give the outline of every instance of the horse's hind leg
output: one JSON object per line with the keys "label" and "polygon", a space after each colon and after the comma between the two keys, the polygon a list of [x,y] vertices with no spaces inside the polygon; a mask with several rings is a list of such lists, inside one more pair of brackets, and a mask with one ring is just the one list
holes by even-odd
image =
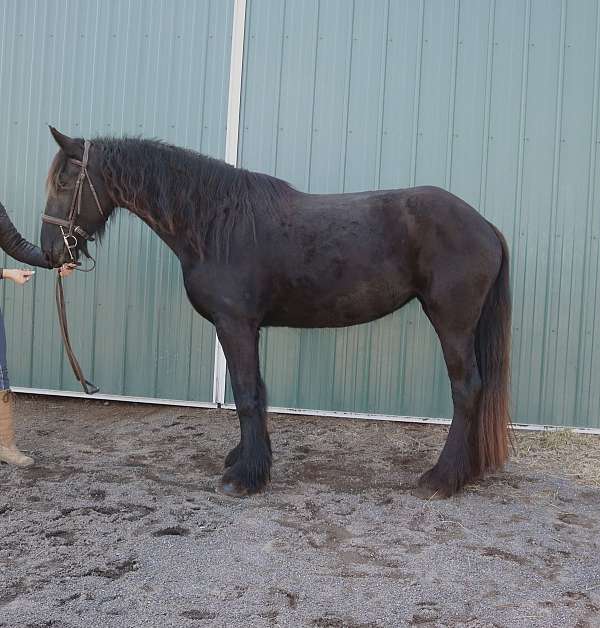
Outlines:
{"label": "horse's hind leg", "polygon": [[457,313],[458,303],[453,298],[454,306],[431,308],[422,302],[424,310],[430,319],[440,339],[450,381],[454,409],[452,422],[446,442],[436,465],[420,478],[418,493],[425,497],[449,497],[478,476],[477,441],[478,417],[482,385],[475,352],[475,336],[480,307],[476,306],[470,315],[462,300],[462,308]]}
{"label": "horse's hind leg", "polygon": [[224,493],[234,496],[242,496],[259,492],[264,489],[270,478],[271,458],[271,448],[266,419],[266,396],[265,387],[260,375],[258,351],[258,328],[245,322],[228,320],[217,323],[217,332],[227,360],[241,431],[240,443],[230,452],[226,459],[226,469],[222,479],[221,489]]}

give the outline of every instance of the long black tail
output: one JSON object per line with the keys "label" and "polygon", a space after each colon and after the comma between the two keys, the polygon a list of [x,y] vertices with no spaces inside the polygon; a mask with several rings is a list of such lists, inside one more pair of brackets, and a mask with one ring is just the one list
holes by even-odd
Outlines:
{"label": "long black tail", "polygon": [[477,327],[475,348],[482,384],[482,389],[477,426],[477,462],[475,472],[479,474],[502,467],[508,456],[510,443],[509,430],[511,424],[510,409],[510,358],[511,336],[511,300],[509,278],[509,256],[507,244],[502,234],[493,226],[502,248],[502,261],[498,275],[486,298]]}

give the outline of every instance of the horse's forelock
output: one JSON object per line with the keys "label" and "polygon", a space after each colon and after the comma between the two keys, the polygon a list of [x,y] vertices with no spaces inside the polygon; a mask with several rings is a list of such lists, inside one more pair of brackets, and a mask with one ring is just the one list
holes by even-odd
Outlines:
{"label": "horse's forelock", "polygon": [[55,195],[62,187],[60,178],[67,160],[66,156],[62,150],[59,150],[54,157],[51,163],[46,180],[46,192],[48,196]]}

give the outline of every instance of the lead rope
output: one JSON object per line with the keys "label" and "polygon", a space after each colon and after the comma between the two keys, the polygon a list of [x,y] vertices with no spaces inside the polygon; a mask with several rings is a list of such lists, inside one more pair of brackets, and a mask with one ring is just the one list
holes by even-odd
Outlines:
{"label": "lead rope", "polygon": [[57,306],[59,323],[63,342],[71,367],[77,379],[80,383],[85,393],[91,395],[97,393],[100,389],[88,380],[86,378],[72,348],[69,334],[65,303],[64,291],[61,276],[57,274],[56,289],[56,302]]}

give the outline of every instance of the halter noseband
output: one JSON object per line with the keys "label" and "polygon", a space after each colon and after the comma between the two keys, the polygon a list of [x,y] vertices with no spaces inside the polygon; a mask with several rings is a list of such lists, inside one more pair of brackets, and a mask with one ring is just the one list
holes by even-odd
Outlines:
{"label": "halter noseband", "polygon": [[91,143],[89,140],[84,140],[84,149],[82,161],[75,159],[68,159],[73,163],[77,165],[81,168],[75,184],[75,187],[67,220],[51,216],[45,213],[42,216],[42,221],[46,223],[55,225],[59,227],[67,250],[73,263],[75,259],[73,252],[77,247],[78,243],[77,236],[81,237],[87,241],[94,241],[94,238],[80,226],[76,224],[76,220],[80,216],[81,210],[81,203],[83,186],[86,179],[88,183],[96,204],[98,211],[102,217],[106,217],[87,169],[89,157],[89,151]]}

